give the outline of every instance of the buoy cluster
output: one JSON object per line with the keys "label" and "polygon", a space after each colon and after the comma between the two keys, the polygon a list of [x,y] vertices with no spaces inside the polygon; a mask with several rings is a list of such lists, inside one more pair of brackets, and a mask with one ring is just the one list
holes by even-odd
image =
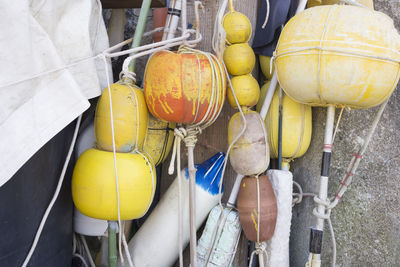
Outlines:
{"label": "buoy cluster", "polygon": [[[229,73],[234,76],[231,81],[234,93],[243,112],[245,122],[240,111],[231,117],[228,127],[228,141],[231,145],[235,140],[230,153],[230,162],[234,170],[238,173],[245,176],[242,181],[239,190],[237,203],[240,222],[247,238],[258,243],[270,239],[274,232],[277,215],[277,204],[273,189],[268,177],[261,174],[267,170],[270,160],[270,153],[268,143],[267,130],[263,120],[259,113],[250,109],[259,102],[260,90],[257,80],[251,74],[255,64],[255,55],[248,43],[251,33],[251,24],[247,17],[243,14],[234,10],[230,3],[230,12],[224,16],[223,25],[226,32],[226,41],[229,46],[225,49],[223,58]],[[238,108],[232,92],[229,89],[227,95],[229,104],[234,108]],[[238,137],[246,125],[245,131]]]}
{"label": "buoy cluster", "polygon": [[72,194],[75,205],[80,212],[92,218],[116,221],[117,219],[126,220],[138,218],[144,215],[150,206],[155,192],[156,180],[154,165],[151,158],[142,150],[146,137],[148,118],[148,113],[143,93],[136,85],[126,79],[113,84],[104,90],[98,102],[95,117],[95,125],[96,147],[85,151],[79,158],[74,169],[72,181]]}
{"label": "buoy cluster", "polygon": [[[231,80],[232,86],[240,106],[247,107],[252,107],[257,104],[260,93],[260,89],[257,80],[253,77],[251,73],[255,65],[255,55],[248,43],[251,36],[251,24],[248,18],[243,14],[234,10],[233,5],[230,5],[230,11],[225,16],[222,23],[226,33],[226,41],[228,45],[225,49],[223,55],[223,59],[229,73],[234,76]],[[231,90],[228,90],[227,95],[228,101],[231,106],[236,109],[238,108]]]}

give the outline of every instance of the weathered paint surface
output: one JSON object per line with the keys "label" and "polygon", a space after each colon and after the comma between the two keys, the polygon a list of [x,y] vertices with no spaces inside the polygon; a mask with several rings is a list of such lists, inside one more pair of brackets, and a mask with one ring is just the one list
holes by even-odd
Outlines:
{"label": "weathered paint surface", "polygon": [[[204,118],[209,107],[211,104],[213,109],[221,107],[222,94],[225,94],[224,86],[218,86],[217,78],[213,76],[210,62],[204,55],[198,54],[181,54],[168,51],[162,51],[154,54],[149,60],[147,64],[144,81],[144,90],[147,104],[150,112],[156,117],[163,120],[171,122],[190,124],[199,122]],[[217,102],[212,101],[213,86],[221,89],[215,97],[219,96],[221,100]],[[211,113],[208,113],[206,120],[210,118]]]}
{"label": "weathered paint surface", "polygon": [[[397,62],[381,59],[386,58],[400,61],[400,37],[393,25],[393,21],[385,14],[365,8],[340,5],[329,5],[307,9],[290,20],[283,30],[278,43],[276,64],[279,83],[288,95],[299,102],[314,105],[323,105],[332,104],[340,106],[346,105],[355,108],[368,108],[379,104],[389,97],[398,82],[400,68]],[[322,51],[315,48],[320,46]]]}
{"label": "weathered paint surface", "polygon": [[[143,93],[137,86],[115,83],[110,86],[112,105],[114,130],[116,150],[118,152],[129,152],[136,148],[142,149],[147,130],[148,112]],[[106,88],[103,92],[97,104],[95,116],[95,133],[98,148],[108,151],[113,151],[113,145],[111,127],[110,104],[110,99],[109,90]]]}

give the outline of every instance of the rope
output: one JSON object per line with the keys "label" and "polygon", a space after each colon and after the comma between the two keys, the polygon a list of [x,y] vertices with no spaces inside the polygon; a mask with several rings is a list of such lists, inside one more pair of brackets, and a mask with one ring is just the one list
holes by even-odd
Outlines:
{"label": "rope", "polygon": [[67,168],[74,148],[78,133],[79,128],[81,121],[82,115],[80,115],[77,120],[74,132],[68,153],[62,169],[56,189],[54,194],[43,216],[36,233],[31,247],[21,267],[26,267],[28,264],[35,250],[37,245],[43,229],[51,210],[55,203],[57,199],[61,189]]}
{"label": "rope", "polygon": [[336,134],[337,133],[339,124],[341,120],[344,109],[344,107],[342,107],[340,112],[339,115],[335,128],[332,139],[332,143],[334,142]]}
{"label": "rope", "polygon": [[266,14],[264,22],[262,26],[262,28],[263,30],[266,26],[268,21],[270,10],[270,5],[269,0],[266,0]]}

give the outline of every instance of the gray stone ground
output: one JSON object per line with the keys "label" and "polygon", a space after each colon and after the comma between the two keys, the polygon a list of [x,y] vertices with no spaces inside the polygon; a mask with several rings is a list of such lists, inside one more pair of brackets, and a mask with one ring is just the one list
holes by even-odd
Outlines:
{"label": "gray stone ground", "polygon": [[[335,231],[337,246],[337,266],[400,266],[400,133],[400,100],[398,87],[394,92],[386,109],[349,190],[343,198],[341,203],[333,211],[331,216]],[[351,153],[356,152],[368,132],[369,126],[375,115],[377,108],[365,110],[357,110],[345,111],[336,137],[332,160],[329,187],[330,197],[335,192],[351,158]],[[313,129],[312,144],[304,157],[295,161],[292,165],[295,179],[302,185],[305,192],[318,192],[321,158],[321,150],[324,132],[326,111],[324,108],[313,108]],[[314,206],[312,199],[308,198],[294,208],[292,221],[290,250],[291,256],[291,266],[304,266],[308,256],[309,228],[314,225],[315,219],[311,212]],[[400,30],[400,0],[379,0],[374,2],[376,10],[383,12],[393,18],[396,28]],[[322,266],[330,265],[332,254],[332,247],[328,228],[326,227],[324,234]]]}

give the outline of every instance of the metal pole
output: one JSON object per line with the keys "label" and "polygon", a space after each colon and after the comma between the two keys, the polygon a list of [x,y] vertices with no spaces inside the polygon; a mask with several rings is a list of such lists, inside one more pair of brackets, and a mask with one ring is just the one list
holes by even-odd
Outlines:
{"label": "metal pole", "polygon": [[117,222],[115,221],[109,221],[108,224],[108,259],[109,267],[116,267],[117,265],[117,242],[116,238],[117,226]]}

